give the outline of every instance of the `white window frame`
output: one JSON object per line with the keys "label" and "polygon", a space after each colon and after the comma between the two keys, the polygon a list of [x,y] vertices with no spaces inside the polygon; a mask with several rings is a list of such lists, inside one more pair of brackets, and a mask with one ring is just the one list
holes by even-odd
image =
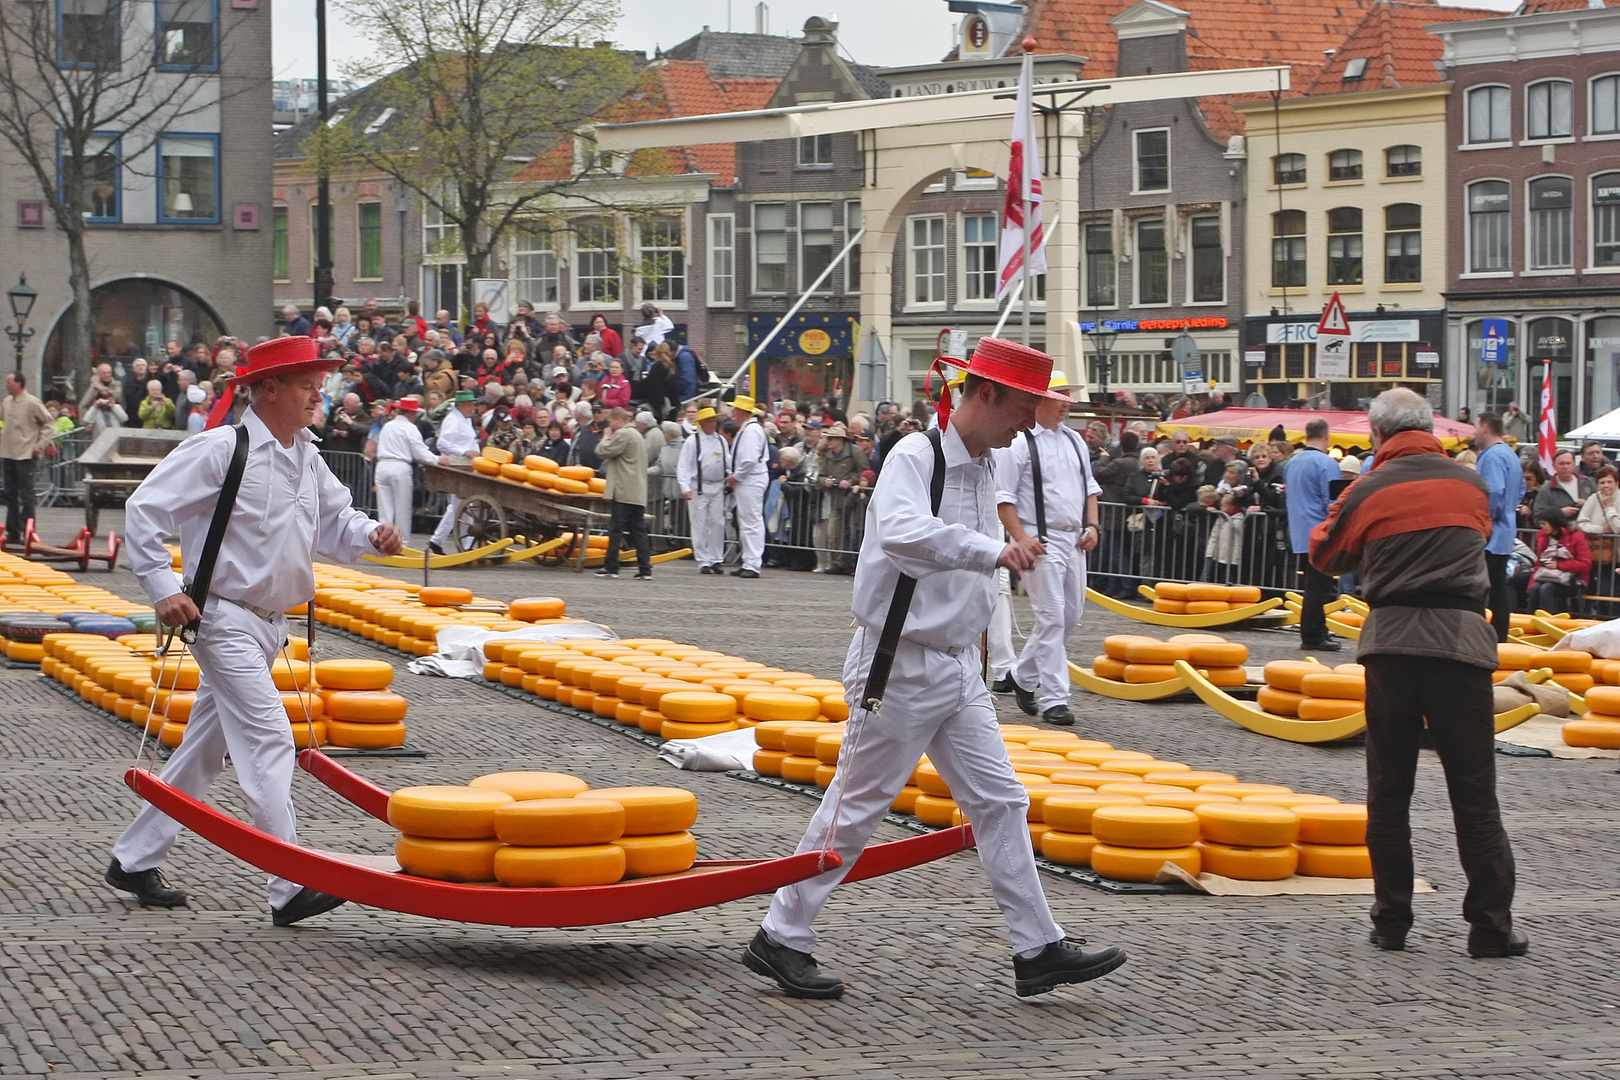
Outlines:
{"label": "white window frame", "polygon": [[[957,309],[992,309],[996,307],[995,295],[999,277],[998,272],[1000,231],[996,213],[988,211],[962,211],[957,216]],[[969,266],[968,221],[970,219],[986,219],[990,222],[992,239],[987,243],[982,239],[970,246],[988,250],[990,282],[991,286],[987,296],[970,298],[969,280],[971,276]]]}
{"label": "white window frame", "polygon": [[[846,294],[857,295],[861,292],[861,269],[860,262],[862,244],[857,244],[849,253],[844,262],[843,271]],[[864,218],[862,201],[858,199],[844,201],[844,227],[843,240],[846,245],[852,236],[861,228]]]}
{"label": "white window frame", "polygon": [[[593,216],[579,219],[571,234],[570,289],[567,306],[569,310],[594,311],[621,311],[625,301],[625,270],[623,259],[619,257],[619,224],[612,216]],[[580,299],[579,285],[587,278],[582,272],[583,255],[605,250],[613,257],[618,279],[616,296],[610,299]],[[603,223],[610,231],[611,247],[588,247],[582,244],[583,238],[577,228],[578,223]],[[589,275],[592,280],[612,281],[609,275]]]}
{"label": "white window frame", "polygon": [[998,190],[1000,180],[995,173],[984,170],[977,170],[985,175],[974,176],[971,171],[964,170],[955,173],[952,182],[952,189],[958,191],[991,191]]}
{"label": "white window frame", "polygon": [[[830,170],[834,168],[834,149],[833,136],[829,134],[799,136],[796,149],[796,168],[804,171]],[[807,161],[805,154],[807,145],[812,149],[811,159]],[[822,160],[819,151],[824,144],[826,149],[826,158]]]}
{"label": "white window frame", "polygon": [[[518,228],[512,231],[509,260],[511,295],[515,302],[528,300],[539,310],[560,310],[563,298],[559,261],[555,248],[555,239],[549,229],[533,230]],[[539,259],[542,267],[548,257],[550,262],[550,275],[522,276],[519,271],[525,260]],[[543,291],[548,280],[554,294],[547,299]],[[542,241],[544,246],[523,246],[531,241]]]}
{"label": "white window frame", "polygon": [[[464,255],[459,250],[459,228],[451,221],[425,197],[422,204],[422,247],[424,261],[432,263],[464,261]],[[448,201],[448,190],[445,197],[442,201]]]}
{"label": "white window frame", "polygon": [[[1140,128],[1132,132],[1132,194],[1168,194],[1173,188],[1173,150],[1169,127]],[[1165,186],[1158,188],[1142,188],[1141,183],[1140,140],[1143,136],[1161,132],[1165,135]]]}
{"label": "white window frame", "polygon": [[[1512,229],[1511,182],[1504,177],[1480,177],[1470,181],[1463,186],[1462,192],[1464,197],[1462,210],[1464,251],[1463,272],[1460,276],[1466,278],[1497,278],[1513,276],[1513,254],[1511,248]],[[1506,254],[1505,264],[1502,269],[1482,270],[1473,270],[1473,233],[1472,188],[1483,183],[1503,183],[1508,185],[1509,206],[1507,210],[1508,226],[1506,233],[1509,248]]]}
{"label": "white window frame", "polygon": [[[1524,134],[1521,144],[1533,144],[1537,145],[1551,143],[1572,142],[1575,136],[1573,80],[1561,78],[1546,78],[1527,83],[1524,87],[1522,99]],[[1569,129],[1566,133],[1537,136],[1531,135],[1531,94],[1534,89],[1542,87],[1563,86],[1568,96]]]}
{"label": "white window frame", "polygon": [[[1462,149],[1467,150],[1508,146],[1512,144],[1512,88],[1505,84],[1497,83],[1487,83],[1469,87],[1464,93],[1462,102],[1463,114],[1463,138]],[[1508,130],[1505,136],[1499,139],[1477,140],[1473,138],[1472,111],[1472,103],[1474,95],[1487,90],[1501,90],[1506,97],[1506,116],[1508,124]]]}
{"label": "white window frame", "polygon": [[[1596,260],[1597,230],[1599,206],[1596,202],[1596,181],[1603,176],[1616,176],[1615,186],[1620,188],[1620,168],[1603,172],[1594,172],[1588,176],[1586,184],[1587,214],[1587,253],[1585,273],[1602,274],[1620,273],[1620,262],[1610,265],[1599,265]],[[1617,240],[1620,240],[1620,222],[1616,223]],[[1615,216],[1620,219],[1620,206],[1615,206]]]}
{"label": "white window frame", "polygon": [[[788,292],[787,217],[787,202],[768,201],[752,203],[750,213],[751,291],[753,295],[784,295]],[[760,211],[766,208],[780,209],[782,216],[782,228],[780,232],[782,243],[782,287],[778,289],[765,289],[760,286],[760,247],[759,240],[761,233],[759,226]],[[778,230],[767,230],[774,235]]]}
{"label": "white window frame", "polygon": [[[1576,270],[1576,252],[1574,228],[1575,201],[1577,192],[1573,177],[1565,174],[1545,173],[1523,179],[1523,203],[1525,210],[1523,218],[1524,260],[1522,273],[1532,276],[1557,276],[1574,274]],[[1537,212],[1531,202],[1531,188],[1534,183],[1545,180],[1564,180],[1570,187],[1569,205],[1564,209],[1568,216],[1567,245],[1569,256],[1567,264],[1554,266],[1533,266],[1532,261],[1535,256],[1535,225]]]}
{"label": "white window frame", "polygon": [[[1187,306],[1220,305],[1226,303],[1229,249],[1228,238],[1228,224],[1224,204],[1221,212],[1203,212],[1191,215],[1187,218],[1187,256],[1185,260],[1185,301]],[[1220,296],[1214,299],[1200,300],[1195,298],[1195,266],[1197,249],[1194,243],[1196,222],[1214,218],[1220,241],[1218,248],[1220,252],[1221,282]]]}
{"label": "white window frame", "polygon": [[[689,304],[690,258],[686,215],[677,208],[667,213],[653,213],[637,221],[634,233],[636,255],[631,293],[636,303],[650,301],[670,310],[686,310]],[[678,252],[680,259],[680,274],[659,275],[666,280],[679,282],[680,297],[670,296],[648,296],[644,293],[648,284],[645,255],[649,252]],[[649,246],[646,242],[646,229],[655,222],[673,223],[677,230],[678,245],[672,247]]]}
{"label": "white window frame", "polygon": [[1616,95],[1620,98],[1620,72],[1611,71],[1594,75],[1587,80],[1587,113],[1588,125],[1586,138],[1590,140],[1605,140],[1620,139],[1620,100],[1616,104],[1615,116],[1616,126],[1614,131],[1599,132],[1596,127],[1597,83],[1607,80],[1613,80],[1616,87]]}
{"label": "white window frame", "polygon": [[736,215],[732,213],[710,213],[706,218],[707,223],[706,296],[707,306],[733,308],[736,303]]}
{"label": "white window frame", "polygon": [[[825,207],[827,215],[827,229],[815,231],[826,234],[829,261],[837,255],[842,246],[838,241],[835,212],[836,202],[832,200],[807,200],[797,203],[795,207],[797,225],[796,264],[798,288],[801,293],[808,288],[816,275],[811,273],[805,264],[806,239],[805,212],[808,207]],[[834,292],[834,275],[830,274],[814,295],[826,295]]]}
{"label": "white window frame", "polygon": [[[906,306],[908,310],[936,310],[946,308],[948,300],[948,264],[949,242],[947,219],[945,214],[917,214],[906,218]],[[937,270],[929,265],[927,275],[931,281],[937,279],[940,295],[938,299],[919,299],[917,286],[919,275],[918,259],[919,251],[929,252],[931,262],[933,253],[937,252],[939,263]],[[939,242],[920,246],[916,244],[916,230],[919,224],[935,225],[939,227]]]}

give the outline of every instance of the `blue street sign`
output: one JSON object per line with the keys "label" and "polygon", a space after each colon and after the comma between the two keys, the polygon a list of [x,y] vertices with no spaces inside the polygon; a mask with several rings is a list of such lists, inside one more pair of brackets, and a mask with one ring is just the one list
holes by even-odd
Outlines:
{"label": "blue street sign", "polygon": [[1483,319],[1481,346],[1481,362],[1486,363],[1507,363],[1507,346],[1509,329],[1508,320],[1499,318]]}

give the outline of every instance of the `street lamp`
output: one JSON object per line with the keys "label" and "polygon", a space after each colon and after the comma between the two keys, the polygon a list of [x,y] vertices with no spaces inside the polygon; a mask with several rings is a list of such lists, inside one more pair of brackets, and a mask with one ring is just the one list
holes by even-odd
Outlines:
{"label": "street lamp", "polygon": [[1092,343],[1093,353],[1096,358],[1100,396],[1103,403],[1107,403],[1109,377],[1111,366],[1110,354],[1118,332],[1107,327],[1100,317],[1094,315],[1093,328],[1088,335]]}
{"label": "street lamp", "polygon": [[24,344],[34,336],[34,329],[24,327],[38,292],[27,284],[25,274],[20,274],[18,283],[7,291],[12,313],[17,325],[5,327],[5,333],[13,342],[15,349],[15,371],[20,372],[22,367]]}

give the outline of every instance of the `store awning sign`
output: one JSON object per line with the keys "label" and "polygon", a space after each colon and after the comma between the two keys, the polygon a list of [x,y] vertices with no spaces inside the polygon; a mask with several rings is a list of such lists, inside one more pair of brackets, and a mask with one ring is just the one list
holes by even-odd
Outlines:
{"label": "store awning sign", "polygon": [[[800,314],[791,319],[772,337],[763,355],[778,357],[801,356],[815,357],[828,356],[852,356],[855,352],[857,316],[845,314]],[[749,349],[753,351],[778,322],[780,315],[756,314],[748,317]]]}

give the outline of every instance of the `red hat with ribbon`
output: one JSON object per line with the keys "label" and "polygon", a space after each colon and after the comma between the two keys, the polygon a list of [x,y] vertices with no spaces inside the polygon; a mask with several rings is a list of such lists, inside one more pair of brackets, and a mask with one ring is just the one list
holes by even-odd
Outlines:
{"label": "red hat with ribbon", "polygon": [[330,368],[338,365],[342,361],[321,357],[318,343],[306,335],[293,335],[268,340],[255,345],[248,350],[245,364],[236,367],[233,382],[242,385],[250,384],[270,376],[283,375],[301,371]]}
{"label": "red hat with ribbon", "polygon": [[970,359],[965,367],[948,357],[938,357],[930,368],[925,383],[925,394],[937,369],[943,382],[937,408],[941,427],[947,426],[952,408],[952,387],[961,384],[961,377],[946,379],[944,367],[948,365],[958,368],[961,376],[972,375],[1033,395],[1069,401],[1068,395],[1049,390],[1053,364],[1053,357],[1027,346],[995,337],[986,337],[979,340]]}
{"label": "red hat with ribbon", "polygon": [[415,397],[405,397],[395,402],[394,407],[398,410],[414,414],[420,410],[420,402]]}

